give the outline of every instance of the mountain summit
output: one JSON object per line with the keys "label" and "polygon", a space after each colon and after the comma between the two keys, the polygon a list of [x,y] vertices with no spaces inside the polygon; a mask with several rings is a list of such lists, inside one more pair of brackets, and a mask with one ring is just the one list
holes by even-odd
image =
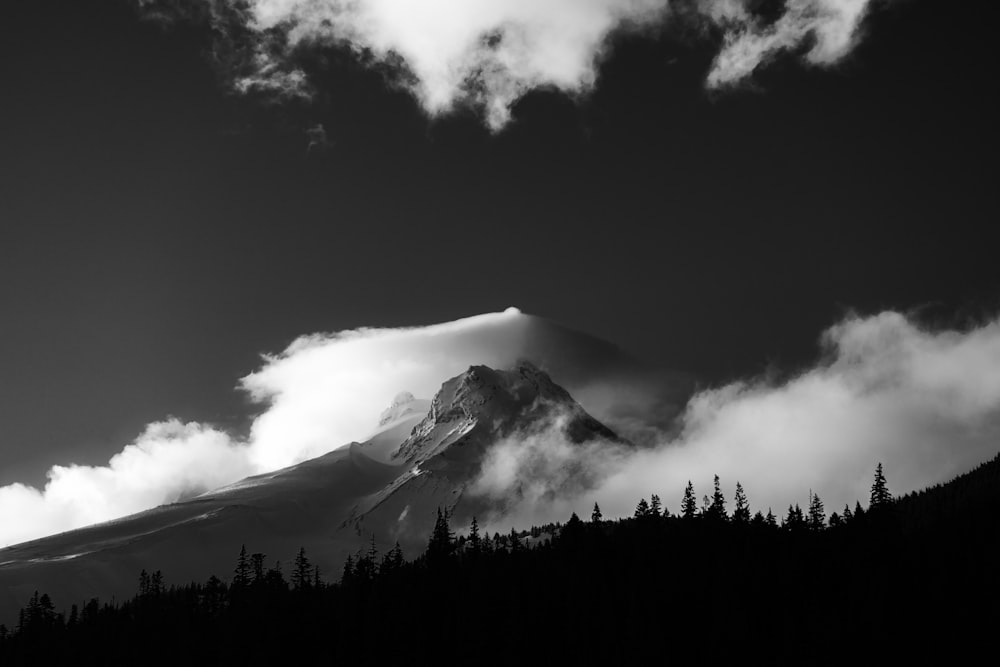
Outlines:
{"label": "mountain summit", "polygon": [[550,422],[558,416],[564,417],[567,434],[576,443],[596,437],[617,440],[616,434],[585,412],[566,390],[555,383],[546,373],[525,360],[509,370],[497,370],[484,366],[474,366],[464,373],[447,381],[433,399],[427,416],[418,424],[393,457],[409,463],[425,461],[453,447],[467,447],[470,443],[489,444],[516,431],[536,427],[541,423]]}

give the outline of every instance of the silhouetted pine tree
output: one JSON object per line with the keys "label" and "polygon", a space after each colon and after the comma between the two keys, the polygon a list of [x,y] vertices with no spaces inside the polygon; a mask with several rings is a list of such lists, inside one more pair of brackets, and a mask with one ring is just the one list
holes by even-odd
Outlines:
{"label": "silhouetted pine tree", "polygon": [[[745,525],[750,522],[750,511],[745,492],[740,482],[737,481],[734,499],[734,509],[732,518],[735,523]],[[763,516],[760,517],[763,521]]]}
{"label": "silhouetted pine tree", "polygon": [[651,516],[658,517],[662,516],[662,505],[660,497],[656,494],[652,494],[650,503],[649,512]]}
{"label": "silhouetted pine tree", "polygon": [[477,520],[475,516],[473,516],[469,536],[469,550],[474,556],[478,555],[481,551],[482,540],[481,539]]}
{"label": "silhouetted pine tree", "polygon": [[261,584],[264,582],[266,574],[264,565],[266,556],[266,554],[259,552],[257,552],[252,554],[250,558],[252,571],[253,575],[252,580],[252,584]]}
{"label": "silhouetted pine tree", "polygon": [[697,514],[697,507],[693,485],[689,479],[682,499],[681,510],[682,516],[687,519],[694,518]]}
{"label": "silhouetted pine tree", "polygon": [[342,572],[341,583],[344,585],[348,585],[354,582],[355,567],[354,566],[354,558],[349,554],[345,560]]}
{"label": "silhouetted pine tree", "polygon": [[643,497],[638,503],[634,512],[634,516],[637,518],[642,518],[646,517],[650,515],[650,509],[649,505]]}
{"label": "silhouetted pine tree", "polygon": [[591,517],[592,523],[596,524],[600,524],[602,520],[603,516],[599,505],[595,502]]}
{"label": "silhouetted pine tree", "polygon": [[435,524],[428,544],[427,553],[428,562],[434,565],[439,565],[447,561],[453,551],[454,545],[454,535],[450,529],[447,516],[439,506],[437,513]]}
{"label": "silhouetted pine tree", "polygon": [[807,524],[810,529],[814,531],[821,531],[825,526],[826,518],[824,505],[819,496],[810,490],[809,494],[810,498],[810,502],[808,511]]}
{"label": "silhouetted pine tree", "polygon": [[771,508],[769,507],[766,517],[765,521],[767,526],[774,528],[776,528],[778,525],[776,516],[774,515]]}
{"label": "silhouetted pine tree", "polygon": [[236,567],[234,571],[234,576],[233,585],[239,588],[246,587],[250,581],[250,566],[245,545],[243,545],[239,554]]}
{"label": "silhouetted pine tree", "polygon": [[806,521],[799,505],[795,504],[794,506],[790,505],[785,519],[782,527],[790,532],[798,532],[806,528]]}
{"label": "silhouetted pine tree", "polygon": [[519,552],[524,548],[519,535],[515,528],[512,527],[511,531],[509,535],[509,544],[511,552]]}
{"label": "silhouetted pine tree", "polygon": [[869,511],[875,511],[883,509],[891,505],[893,500],[892,496],[888,491],[886,479],[883,473],[882,463],[878,462],[871,491]]}
{"label": "silhouetted pine tree", "polygon": [[300,547],[299,551],[295,558],[292,579],[293,586],[297,591],[308,587],[311,582],[311,565],[306,555],[304,547]]}
{"label": "silhouetted pine tree", "polygon": [[851,510],[848,504],[845,505],[843,512],[841,516],[841,522],[845,525],[849,523],[853,519],[853,515]]}
{"label": "silhouetted pine tree", "polygon": [[728,516],[725,509],[726,503],[725,497],[721,491],[720,479],[718,475],[714,475],[714,488],[712,498],[707,511],[707,515],[711,520],[723,521],[727,520]]}

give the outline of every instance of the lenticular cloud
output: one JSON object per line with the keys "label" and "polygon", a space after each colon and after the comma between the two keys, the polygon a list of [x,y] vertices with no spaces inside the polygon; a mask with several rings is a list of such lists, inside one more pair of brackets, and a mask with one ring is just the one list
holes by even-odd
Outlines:
{"label": "lenticular cloud", "polygon": [[[755,69],[780,53],[810,45],[803,58],[811,65],[830,66],[846,56],[857,41],[859,26],[873,0],[787,0],[779,17],[766,19],[752,11],[758,3],[747,0],[193,0],[212,21],[218,34],[250,36],[248,52],[232,73],[232,87],[239,92],[258,91],[282,97],[308,96],[311,82],[296,64],[296,54],[305,49],[334,45],[346,47],[363,57],[396,70],[429,115],[441,115],[462,104],[476,107],[494,131],[508,123],[512,105],[529,90],[551,87],[572,95],[584,94],[596,85],[597,67],[607,49],[610,34],[661,27],[669,21],[688,22],[708,39],[721,40],[721,48],[707,77],[708,87],[730,86],[749,77]],[[165,5],[175,6],[176,0],[138,0],[142,8],[162,18]]]}

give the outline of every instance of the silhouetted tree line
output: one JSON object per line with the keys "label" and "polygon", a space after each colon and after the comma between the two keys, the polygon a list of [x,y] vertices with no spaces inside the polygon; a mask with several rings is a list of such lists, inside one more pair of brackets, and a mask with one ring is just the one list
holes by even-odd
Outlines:
{"label": "silhouetted tree line", "polygon": [[588,522],[573,514],[567,522],[489,536],[474,518],[466,533],[456,537],[447,510],[439,510],[425,552],[407,561],[398,544],[382,554],[374,541],[346,560],[338,582],[327,582],[300,548],[286,580],[280,563],[265,567],[265,554],[239,550],[229,582],[212,575],[206,582],[166,587],[161,572],[140,572],[136,596],[120,604],[93,600],[59,613],[47,595],[35,593],[20,614],[15,629],[0,628],[0,664],[271,664],[408,661],[467,664],[553,661],[620,664],[650,653],[657,662],[682,664],[744,660],[774,664],[830,664],[892,661],[955,662],[991,637],[998,617],[992,603],[998,590],[994,551],[1000,544],[1000,457],[951,483],[894,500],[880,463],[876,471],[867,509],[859,503],[827,516],[823,501],[810,490],[806,509],[792,504],[780,519],[771,511],[753,511],[744,487],[738,482],[730,510],[718,476],[699,506],[690,481],[682,493],[679,513],[673,514],[657,495],[639,501],[632,517],[607,521],[596,502]]}

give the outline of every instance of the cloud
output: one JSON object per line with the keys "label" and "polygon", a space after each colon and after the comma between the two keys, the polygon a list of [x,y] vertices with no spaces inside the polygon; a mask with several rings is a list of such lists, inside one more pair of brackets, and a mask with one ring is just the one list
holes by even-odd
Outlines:
{"label": "cloud", "polygon": [[489,128],[500,129],[509,121],[513,104],[531,89],[553,88],[574,96],[589,92],[595,85],[599,63],[606,55],[611,34],[661,27],[669,21],[703,22],[723,36],[722,48],[706,81],[711,88],[736,84],[779,53],[810,43],[804,59],[812,65],[830,66],[845,56],[858,38],[858,27],[873,0],[788,0],[779,16],[767,20],[750,9],[760,3],[744,0],[193,0],[182,5],[175,0],[137,0],[142,11],[158,18],[183,6],[190,15],[192,1],[233,52],[232,42],[242,45],[243,55],[234,66],[233,86],[240,91],[271,91],[285,97],[306,95],[306,75],[292,63],[305,48],[334,45],[346,47],[365,61],[390,66],[431,117],[448,113],[458,105],[478,108]]}
{"label": "cloud", "polygon": [[[392,329],[362,329],[302,336],[281,353],[264,356],[261,367],[240,380],[239,387],[261,406],[261,413],[252,421],[247,438],[236,438],[209,425],[169,420],[149,425],[143,433],[104,466],[56,466],[50,470],[43,490],[17,484],[0,488],[0,546],[120,517],[234,482],[248,475],[272,471],[325,453],[350,442],[366,439],[376,427],[379,415],[402,390],[429,399],[445,380],[463,372],[476,363],[505,368],[525,357],[567,379],[567,386],[592,396],[586,406],[612,422],[618,408],[614,387],[629,381],[614,347],[511,309],[430,326]],[[656,405],[660,394],[639,392],[645,405]]]}
{"label": "cloud", "polygon": [[203,425],[170,419],[148,425],[142,434],[112,458],[106,466],[54,466],[48,473],[48,481],[43,490],[20,484],[0,487],[0,547],[120,517],[191,496],[233,481],[254,472],[248,457],[248,447],[234,442],[227,434]]}
{"label": "cloud", "polygon": [[761,24],[745,12],[742,5],[733,2],[715,3],[717,13],[712,17],[725,28],[724,44],[714,63],[707,80],[710,87],[720,87],[737,83],[749,77],[755,69],[781,52],[797,49],[811,38],[812,43],[803,56],[807,63],[819,66],[829,66],[839,61],[851,51],[858,36],[858,28],[871,3],[870,0],[787,0],[785,10],[778,20],[770,24]]}
{"label": "cloud", "polygon": [[362,329],[302,336],[278,354],[264,356],[260,367],[240,380],[240,388],[262,407],[243,439],[207,425],[170,419],[152,424],[104,466],[55,466],[43,490],[17,484],[0,488],[0,546],[115,518],[201,493],[255,474],[281,468],[366,438],[375,428],[379,414],[401,390],[430,398],[445,380],[478,363],[502,368],[526,357],[544,368],[597,418],[646,438],[638,449],[598,442],[581,447],[565,439],[558,418],[546,427],[509,438],[493,449],[474,491],[491,497],[522,499],[506,507],[504,525],[566,519],[570,511],[587,513],[597,500],[608,516],[629,514],[638,498],[657,492],[674,511],[688,478],[703,494],[716,473],[730,497],[737,479],[743,483],[755,508],[780,510],[792,502],[803,502],[810,488],[832,509],[867,498],[874,464],[884,462],[892,492],[901,493],[945,480],[989,458],[1000,449],[1000,319],[966,331],[930,331],[897,312],[844,319],[823,334],[824,361],[788,380],[751,379],[700,392],[685,403],[672,430],[664,430],[677,414],[675,376],[644,375],[614,346],[511,309],[442,324],[404,329]]}
{"label": "cloud", "polygon": [[[822,338],[827,360],[783,383],[761,379],[739,382],[696,394],[686,407],[680,434],[653,447],[626,451],[604,442],[577,449],[567,441],[557,422],[542,432],[525,433],[500,443],[472,490],[497,498],[522,498],[492,522],[499,527],[566,519],[571,510],[586,514],[597,500],[607,516],[630,515],[639,497],[657,493],[675,513],[687,480],[693,480],[699,494],[710,492],[713,475],[719,474],[730,499],[737,481],[741,481],[755,508],[780,513],[791,503],[804,503],[810,488],[824,500],[829,512],[860,499],[866,505],[875,464],[884,462],[892,492],[900,494],[944,481],[992,457],[1000,448],[1000,319],[969,331],[927,331],[899,313],[888,312],[870,317],[851,317],[829,329]],[[573,485],[567,485],[552,470],[582,470]],[[580,479],[591,481],[584,489],[579,486]]]}

